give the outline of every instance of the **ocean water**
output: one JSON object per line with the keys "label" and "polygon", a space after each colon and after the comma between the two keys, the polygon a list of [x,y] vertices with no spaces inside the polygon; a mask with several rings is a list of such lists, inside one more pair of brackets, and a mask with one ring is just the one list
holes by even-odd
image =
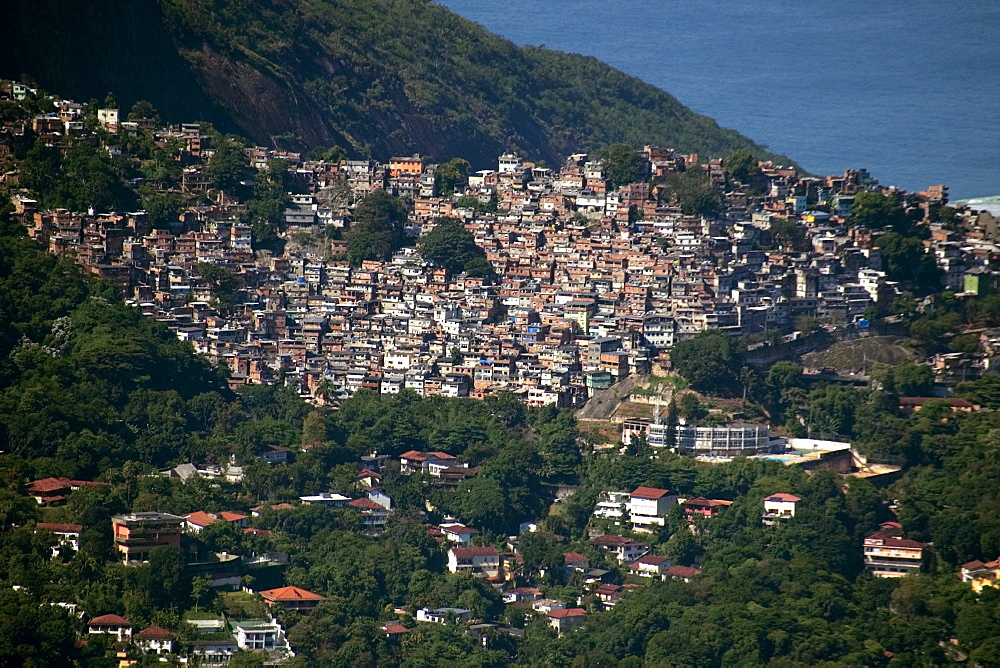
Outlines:
{"label": "ocean water", "polygon": [[821,3],[810,0],[629,0],[437,0],[450,9],[519,44],[529,44],[589,55],[672,93],[685,105],[790,157],[815,174],[839,173],[848,168],[866,168],[882,183],[916,191],[938,183],[948,184],[953,199],[1000,194],[1000,3],[996,0],[958,0],[954,2],[854,0]]}

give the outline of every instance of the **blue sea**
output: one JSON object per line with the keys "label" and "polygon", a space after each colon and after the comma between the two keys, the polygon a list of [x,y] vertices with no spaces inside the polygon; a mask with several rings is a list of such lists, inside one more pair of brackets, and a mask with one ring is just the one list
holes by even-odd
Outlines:
{"label": "blue sea", "polygon": [[521,45],[530,44],[592,56],[668,91],[687,106],[794,159],[814,174],[839,173],[848,168],[866,168],[882,183],[916,191],[941,182],[949,186],[953,200],[1000,194],[1000,3],[996,0],[929,2],[773,0],[728,1],[712,0],[437,0],[448,8]]}

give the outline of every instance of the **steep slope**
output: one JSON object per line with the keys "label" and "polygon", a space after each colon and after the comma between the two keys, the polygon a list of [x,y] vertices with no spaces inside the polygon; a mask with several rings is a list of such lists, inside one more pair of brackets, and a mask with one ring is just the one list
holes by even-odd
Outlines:
{"label": "steep slope", "polygon": [[685,108],[669,94],[591,58],[532,47],[520,48],[428,0],[94,0],[85,4],[59,0],[15,0],[0,9],[0,77],[32,76],[40,85],[80,98],[101,97],[113,89],[124,107],[139,99],[150,99],[169,120],[207,119],[225,130],[238,131],[263,144],[300,147],[339,144],[358,154],[384,159],[390,155],[417,151],[439,159],[463,154],[478,165],[490,163],[500,151],[512,149],[552,161],[567,153],[618,141],[659,144],[716,156],[747,146],[762,156],[774,157],[743,136]]}

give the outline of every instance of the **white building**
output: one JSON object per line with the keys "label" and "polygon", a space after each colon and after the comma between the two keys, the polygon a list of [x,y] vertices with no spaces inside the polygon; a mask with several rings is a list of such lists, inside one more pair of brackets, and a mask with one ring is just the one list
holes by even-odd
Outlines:
{"label": "white building", "polygon": [[644,487],[639,487],[631,492],[628,506],[629,520],[633,530],[643,532],[653,532],[664,526],[666,517],[670,510],[677,502],[677,496],[664,489]]}
{"label": "white building", "polygon": [[769,496],[764,499],[764,507],[763,522],[767,525],[771,525],[779,521],[795,517],[796,503],[802,500],[798,497],[787,493],[777,493]]}
{"label": "white building", "polygon": [[494,547],[451,547],[448,552],[448,568],[451,573],[470,573],[479,577],[495,578],[499,576],[499,554]]}

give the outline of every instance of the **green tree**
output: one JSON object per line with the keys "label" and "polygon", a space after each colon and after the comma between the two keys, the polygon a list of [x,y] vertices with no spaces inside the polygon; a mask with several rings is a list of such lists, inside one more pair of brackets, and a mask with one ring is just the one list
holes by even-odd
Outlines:
{"label": "green tree", "polygon": [[852,226],[872,230],[879,230],[885,227],[892,227],[894,231],[906,233],[909,229],[910,222],[903,210],[898,196],[893,194],[883,195],[879,193],[866,191],[856,194],[852,206],[852,210],[849,222]]}
{"label": "green tree", "polygon": [[595,153],[596,157],[604,163],[604,173],[610,189],[615,190],[624,185],[641,181],[643,179],[647,164],[646,158],[627,143],[617,143],[598,149]]}
{"label": "green tree", "polygon": [[673,174],[668,177],[664,183],[664,190],[681,208],[685,214],[692,215],[713,216],[721,209],[721,199],[707,174],[700,169],[696,167],[684,172]]}
{"label": "green tree", "polygon": [[671,351],[671,360],[674,367],[694,390],[728,396],[738,396],[741,392],[739,385],[739,371],[742,366],[742,359],[732,343],[731,337],[722,332],[713,330],[700,333],[691,339],[677,343]]}
{"label": "green tree", "polygon": [[403,227],[407,218],[408,206],[399,198],[391,195],[383,189],[378,189],[359,202],[354,213],[354,220],[345,236],[348,257],[352,264],[358,265],[366,259],[385,259],[402,246],[404,235]]}
{"label": "green tree", "polygon": [[159,125],[160,121],[159,113],[151,103],[145,100],[139,100],[132,107],[128,115],[128,120],[132,121],[142,119],[148,119],[153,120],[154,124]]}
{"label": "green tree", "polygon": [[436,188],[439,194],[444,195],[449,195],[456,191],[457,188],[465,182],[468,176],[471,165],[467,160],[460,158],[454,158],[446,162],[438,165],[434,173]]}
{"label": "green tree", "polygon": [[419,240],[418,249],[425,260],[454,272],[460,271],[472,260],[478,258],[485,259],[485,253],[476,244],[473,235],[464,228],[460,223],[446,219],[439,219],[434,228]]}
{"label": "green tree", "polygon": [[732,175],[737,181],[746,182],[759,171],[756,159],[748,148],[742,148],[735,151],[723,159],[723,165]]}

